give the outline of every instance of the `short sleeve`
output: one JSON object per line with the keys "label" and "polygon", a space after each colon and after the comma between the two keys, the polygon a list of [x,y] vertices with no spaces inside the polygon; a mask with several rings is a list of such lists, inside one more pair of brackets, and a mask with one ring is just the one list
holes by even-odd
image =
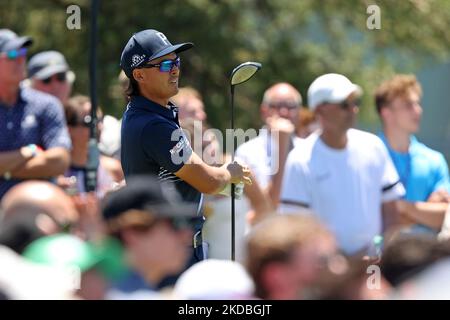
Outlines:
{"label": "short sleeve", "polygon": [[382,178],[381,182],[382,192],[382,202],[387,202],[398,199],[402,198],[405,194],[405,189],[401,182],[396,169],[392,161],[384,144],[380,141],[380,145],[379,149],[381,154],[381,162]]}
{"label": "short sleeve", "polygon": [[189,142],[184,133],[183,130],[167,122],[161,122],[151,122],[144,127],[140,139],[146,156],[152,159],[162,167],[170,172],[174,173],[180,170],[189,159],[193,152]]}
{"label": "short sleeve", "polygon": [[71,149],[71,140],[68,131],[62,105],[61,105],[59,101],[55,99],[51,99],[45,108],[41,118],[42,124],[42,145],[44,149],[48,149],[56,147],[62,147],[66,149]]}
{"label": "short sleeve", "polygon": [[449,172],[447,163],[443,155],[439,153],[438,162],[438,166],[436,174],[435,182],[433,188],[433,192],[442,189],[448,192],[450,192]]}
{"label": "short sleeve", "polygon": [[304,169],[301,164],[297,160],[294,152],[291,152],[288,157],[286,163],[285,171],[283,176],[283,180],[280,199],[280,204],[279,211],[282,213],[288,213],[297,211],[301,208],[308,208],[311,204],[311,200],[310,184],[308,183]]}

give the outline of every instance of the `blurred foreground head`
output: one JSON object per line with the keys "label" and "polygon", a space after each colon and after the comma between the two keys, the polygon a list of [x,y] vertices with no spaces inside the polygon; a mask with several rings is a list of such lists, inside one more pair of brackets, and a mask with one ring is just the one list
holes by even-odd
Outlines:
{"label": "blurred foreground head", "polygon": [[227,260],[207,259],[195,264],[183,273],[177,281],[174,288],[175,299],[203,300],[220,299],[249,299],[253,297],[254,289],[254,285],[252,280],[242,265],[237,262]]}
{"label": "blurred foreground head", "polygon": [[61,269],[34,263],[27,260],[8,248],[0,245],[0,298],[15,300],[28,300],[32,299],[47,300],[76,299],[73,283],[73,279],[69,276],[67,272],[61,270]]}
{"label": "blurred foreground head", "polygon": [[53,184],[43,181],[27,181],[17,185],[8,191],[2,199],[1,206],[3,213],[2,219],[0,223],[0,242],[18,252],[22,251],[24,247],[37,238],[41,236],[60,232],[78,220],[78,213],[70,197],[65,194],[63,190]]}
{"label": "blurred foreground head", "polygon": [[381,271],[388,281],[395,287],[418,274],[436,262],[450,257],[450,242],[446,241],[440,242],[434,237],[424,235],[420,236],[404,235],[393,240],[384,250],[381,261]]}
{"label": "blurred foreground head", "polygon": [[204,106],[201,94],[195,89],[190,87],[179,88],[178,92],[171,100],[178,108],[178,116],[180,121],[187,118],[191,118],[198,121],[206,121],[207,116],[204,110]]}
{"label": "blurred foreground head", "polygon": [[61,271],[67,271],[68,276],[73,276],[74,285],[74,289],[77,289],[76,293],[80,298],[88,300],[99,300],[104,299],[107,288],[107,282],[101,272],[100,263],[103,258],[99,250],[93,243],[87,242],[73,235],[67,234],[55,234],[37,239],[24,249],[23,256],[30,261],[38,264],[61,269]]}
{"label": "blurred foreground head", "polygon": [[287,119],[293,124],[296,125],[299,111],[302,104],[302,98],[300,92],[295,87],[288,83],[277,83],[268,88],[265,92],[260,107],[261,116],[264,122],[266,122],[267,118],[276,116]]}
{"label": "blurred foreground head", "polygon": [[256,225],[248,236],[247,245],[247,268],[255,283],[257,296],[264,299],[300,299],[304,294],[305,288],[315,281],[323,264],[336,254],[336,244],[334,238],[328,230],[312,217],[297,215],[277,215],[268,218]]}
{"label": "blurred foreground head", "polygon": [[158,181],[154,176],[135,176],[128,180],[126,186],[107,195],[104,200],[102,213],[108,232],[120,240],[124,246],[127,257],[132,267],[146,279],[150,284],[156,284],[166,276],[178,273],[185,265],[191,254],[193,230],[192,220],[196,215],[196,206],[182,202],[173,185]]}

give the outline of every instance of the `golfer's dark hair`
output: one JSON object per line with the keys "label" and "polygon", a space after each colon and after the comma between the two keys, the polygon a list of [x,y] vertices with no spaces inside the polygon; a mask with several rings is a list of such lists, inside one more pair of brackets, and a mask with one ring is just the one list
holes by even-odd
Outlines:
{"label": "golfer's dark hair", "polygon": [[140,94],[140,92],[138,82],[134,79],[133,75],[129,80],[128,86],[125,92],[128,97],[141,95]]}

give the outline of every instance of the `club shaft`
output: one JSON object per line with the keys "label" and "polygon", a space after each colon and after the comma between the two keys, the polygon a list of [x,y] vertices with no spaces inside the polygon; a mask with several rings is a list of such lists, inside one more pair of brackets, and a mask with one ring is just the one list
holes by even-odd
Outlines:
{"label": "club shaft", "polygon": [[97,80],[96,65],[98,34],[98,30],[97,21],[99,5],[99,0],[91,0],[90,48],[89,55],[89,77],[90,81],[89,85],[91,104],[91,113],[90,134],[88,154],[88,159],[86,169],[85,187],[87,192],[95,191],[97,186],[97,172],[99,157],[99,152],[97,144]]}
{"label": "club shaft", "polygon": [[[235,185],[231,183],[231,260],[235,262]],[[231,157],[232,161],[234,161],[235,149],[234,126],[234,87],[232,84],[231,89],[231,118],[232,140]]]}

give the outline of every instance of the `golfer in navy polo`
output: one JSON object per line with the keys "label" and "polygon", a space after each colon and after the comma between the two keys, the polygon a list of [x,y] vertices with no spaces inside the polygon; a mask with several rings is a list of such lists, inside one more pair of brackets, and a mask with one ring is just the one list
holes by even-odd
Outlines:
{"label": "golfer in navy polo", "polygon": [[214,194],[220,192],[230,183],[251,183],[250,174],[248,167],[235,162],[226,164],[221,167],[214,167],[206,165],[199,156],[194,153],[188,140],[179,126],[177,107],[168,100],[178,92],[178,82],[180,74],[180,58],[178,54],[193,47],[193,43],[185,43],[172,45],[164,34],[156,30],[151,29],[138,32],[131,37],[123,50],[120,65],[130,81],[127,93],[130,99],[123,117],[121,136],[122,145],[121,150],[121,160],[126,179],[135,174],[154,174],[158,176],[159,181],[172,183],[181,195],[183,200],[197,204],[197,220],[193,244],[194,252],[193,261],[204,260],[206,254],[202,242],[201,228],[204,220],[202,212],[202,193]]}

